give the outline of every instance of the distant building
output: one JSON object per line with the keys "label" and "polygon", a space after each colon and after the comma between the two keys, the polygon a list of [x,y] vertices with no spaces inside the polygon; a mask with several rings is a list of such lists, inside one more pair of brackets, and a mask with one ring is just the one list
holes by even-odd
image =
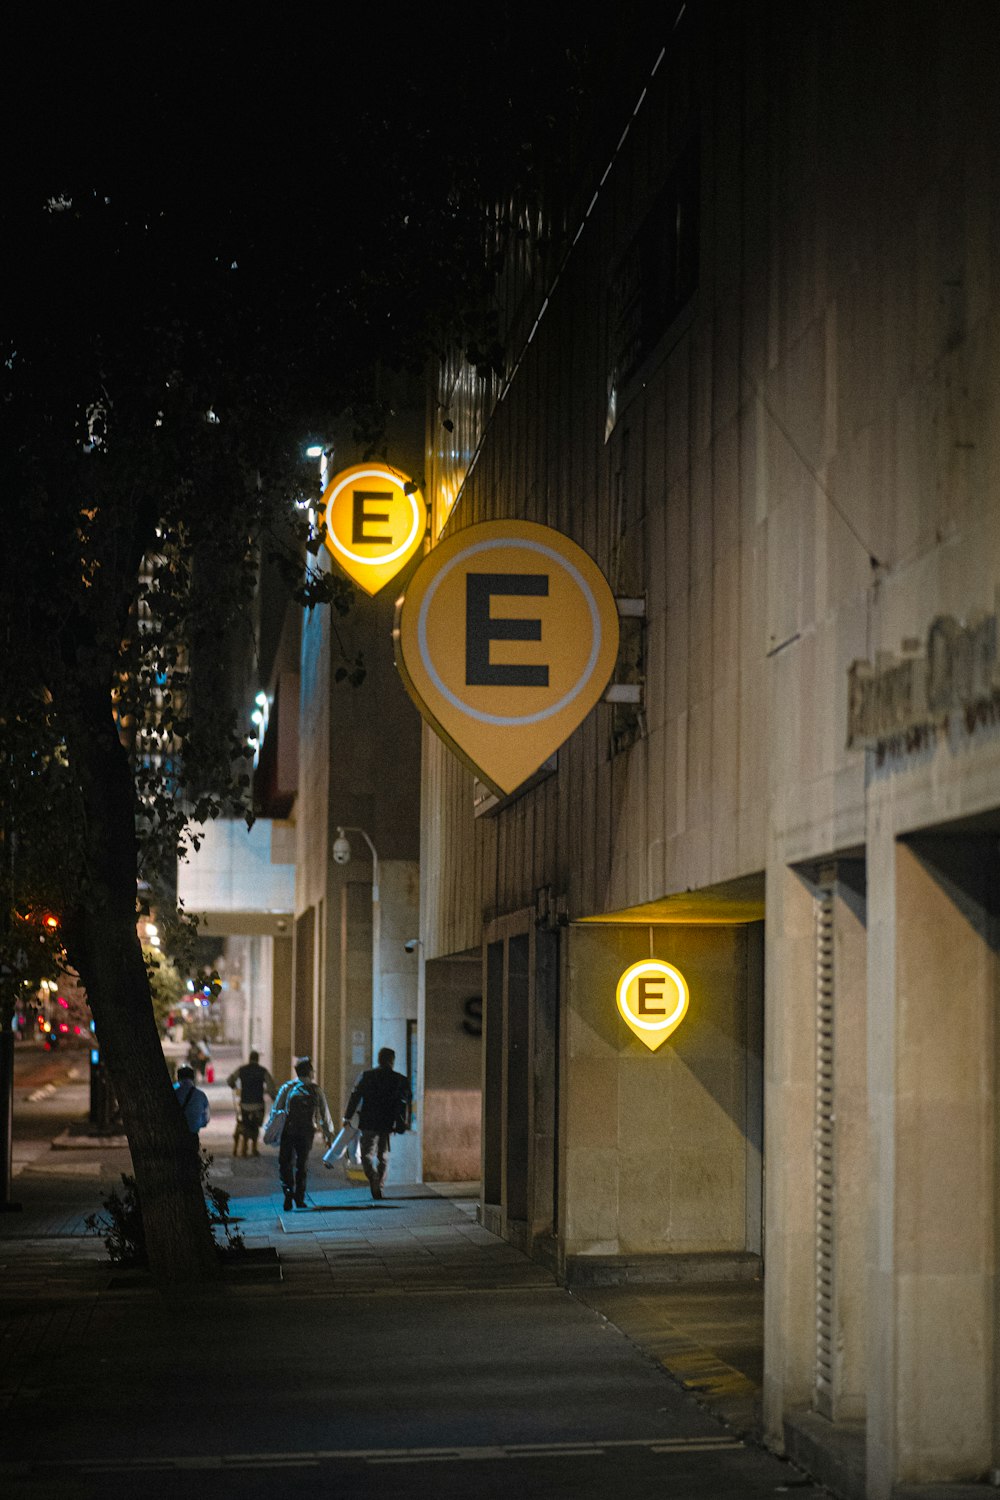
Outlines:
{"label": "distant building", "polygon": [[[421,1044],[419,978],[422,959],[418,943],[406,946],[418,928],[419,778],[420,723],[393,666],[391,635],[396,587],[389,586],[370,599],[359,589],[346,617],[322,606],[306,612],[266,578],[256,605],[260,677],[248,687],[246,717],[256,743],[253,793],[258,818],[253,828],[221,820],[205,829],[201,849],[179,867],[179,890],[188,910],[202,918],[202,931],[227,939],[220,965],[228,996],[236,995],[244,1050],[257,1047],[277,1078],[289,1076],[295,1058],[309,1054],[334,1111],[346,1102],[355,1079],[385,1045],[395,1049],[397,1069],[410,1075],[415,1099],[411,1130],[393,1143],[393,1181],[420,1181],[422,1169]],[[420,474],[422,412],[406,385],[394,395],[399,412],[387,436],[391,460],[406,471]],[[362,458],[356,438],[330,436],[322,466],[328,476]],[[315,560],[322,570],[333,566],[324,547]],[[360,658],[364,669],[360,683],[348,680]],[[335,850],[341,827],[347,844]]]}
{"label": "distant building", "polygon": [[[389,585],[371,598],[358,589],[350,613],[343,619],[322,608],[303,615],[299,658],[298,783],[294,814],[297,840],[294,993],[291,1033],[293,1053],[313,1055],[335,1114],[346,1102],[353,1082],[384,1045],[394,1048],[397,1070],[409,1074],[419,1095],[419,954],[404,945],[418,930],[420,721],[393,667],[391,636],[397,585]],[[405,389],[399,394],[400,415],[387,436],[388,457],[399,470],[419,474],[421,413],[410,410]],[[413,1131],[393,1142],[393,1180],[421,1181],[420,1108],[414,1110]],[[329,475],[361,460],[361,445],[337,441]],[[341,673],[361,655],[366,675],[354,686]],[[338,863],[334,847],[341,827],[350,850],[347,863]],[[324,548],[321,566],[332,566]]]}

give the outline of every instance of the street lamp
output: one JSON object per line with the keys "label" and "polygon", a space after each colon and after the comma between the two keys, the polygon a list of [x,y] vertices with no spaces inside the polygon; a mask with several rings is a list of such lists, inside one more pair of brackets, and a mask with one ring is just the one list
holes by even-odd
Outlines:
{"label": "street lamp", "polygon": [[325,489],[328,477],[330,461],[334,454],[334,445],[330,442],[311,441],[304,451],[306,458],[319,461],[320,488]]}
{"label": "street lamp", "polygon": [[379,870],[379,860],[373,841],[364,829],[354,826],[337,826],[337,836],[332,847],[332,858],[337,865],[347,865],[353,856],[347,833],[355,833],[363,838],[370,852],[372,860],[372,1010],[373,1028],[376,1015],[381,1022],[381,975],[380,954],[381,940]]}

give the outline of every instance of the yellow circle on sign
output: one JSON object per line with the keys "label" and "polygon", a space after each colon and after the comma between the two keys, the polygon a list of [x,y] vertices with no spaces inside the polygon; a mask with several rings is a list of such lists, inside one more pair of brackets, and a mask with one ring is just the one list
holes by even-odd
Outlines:
{"label": "yellow circle on sign", "polygon": [[646,959],[631,966],[623,973],[618,982],[616,998],[619,1011],[634,1034],[651,1050],[655,1050],[666,1041],[682,1022],[689,1006],[689,990],[683,975],[671,964],[655,959]]}
{"label": "yellow circle on sign", "polygon": [[480,777],[501,794],[521,785],[569,736],[601,696],[614,668],[618,646],[618,616],[614,597],[600,569],[575,542],[548,527],[524,521],[497,521],[472,526],[447,537],[421,562],[396,610],[397,662],[407,686],[427,720]]}
{"label": "yellow circle on sign", "polygon": [[325,545],[346,574],[372,596],[396,576],[422,545],[427,525],[427,510],[422,496],[406,475],[384,464],[370,463],[353,466],[338,473],[327,486],[321,501],[326,529]]}

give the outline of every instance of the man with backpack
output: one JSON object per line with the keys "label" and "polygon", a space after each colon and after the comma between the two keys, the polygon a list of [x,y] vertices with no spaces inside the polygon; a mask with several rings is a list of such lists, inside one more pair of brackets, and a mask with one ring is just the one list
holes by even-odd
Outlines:
{"label": "man with backpack", "polygon": [[409,1085],[405,1076],[394,1071],[395,1051],[384,1046],[378,1053],[378,1066],[362,1073],[355,1085],[344,1112],[344,1124],[348,1126],[355,1111],[359,1112],[362,1165],[369,1182],[372,1199],[382,1199],[391,1134],[404,1134],[408,1127]]}
{"label": "man with backpack", "polygon": [[209,1123],[211,1113],[210,1104],[206,1094],[196,1086],[194,1068],[186,1064],[177,1069],[177,1080],[174,1086],[174,1092],[188,1128],[198,1142],[200,1130]]}
{"label": "man with backpack", "polygon": [[284,1210],[306,1207],[305,1197],[308,1160],[316,1129],[320,1130],[329,1144],[335,1132],[332,1118],[324,1092],[315,1081],[311,1059],[302,1057],[295,1065],[295,1077],[282,1085],[272,1107],[272,1117],[282,1111],[285,1115],[279,1146],[279,1178],[284,1194]]}

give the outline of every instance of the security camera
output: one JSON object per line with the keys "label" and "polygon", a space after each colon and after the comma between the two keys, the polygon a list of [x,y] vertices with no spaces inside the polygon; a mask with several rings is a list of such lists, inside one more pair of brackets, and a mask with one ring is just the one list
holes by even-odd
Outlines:
{"label": "security camera", "polygon": [[350,862],[352,853],[350,844],[342,829],[338,829],[338,836],[332,845],[332,856],[335,863],[342,866]]}
{"label": "security camera", "polygon": [[419,945],[421,940],[418,938],[412,938],[404,942],[404,948],[407,953],[413,953]]}

